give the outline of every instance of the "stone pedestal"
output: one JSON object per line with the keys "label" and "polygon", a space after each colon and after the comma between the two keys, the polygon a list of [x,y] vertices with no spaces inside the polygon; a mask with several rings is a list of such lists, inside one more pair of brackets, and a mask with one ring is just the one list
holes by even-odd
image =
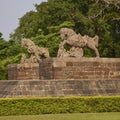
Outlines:
{"label": "stone pedestal", "polygon": [[71,80],[84,80],[82,79],[89,80],[99,79],[102,80],[119,80],[120,78],[120,58],[47,58],[49,59],[44,59],[38,64],[30,64],[32,65],[25,64],[17,64],[9,65],[8,70],[8,79],[11,80],[47,80],[56,79],[56,80],[60,79],[67,80],[67,79]]}
{"label": "stone pedestal", "polygon": [[41,75],[41,79],[63,79],[65,80],[70,79],[74,80],[78,79],[81,80],[85,79],[88,80],[92,80],[96,79],[105,80],[120,79],[120,58],[51,58],[43,60],[41,64],[40,63]]}
{"label": "stone pedestal", "polygon": [[35,80],[38,79],[36,80],[40,79],[41,74],[39,66],[39,64],[12,64],[8,66],[8,79],[11,80]]}
{"label": "stone pedestal", "polygon": [[68,58],[48,58],[50,59],[46,59],[42,60],[39,64],[33,64],[31,65],[25,64],[21,66],[20,64],[13,65],[9,65],[8,70],[8,76],[9,80],[5,81],[0,81],[0,97],[37,97],[58,96],[86,96],[111,95],[120,95],[120,58]]}

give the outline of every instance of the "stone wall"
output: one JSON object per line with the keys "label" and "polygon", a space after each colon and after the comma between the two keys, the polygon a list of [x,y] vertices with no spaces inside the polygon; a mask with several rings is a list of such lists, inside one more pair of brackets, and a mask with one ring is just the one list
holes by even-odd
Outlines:
{"label": "stone wall", "polygon": [[100,95],[104,96],[108,95],[120,95],[120,80],[102,80],[98,79],[100,80],[33,80],[35,81],[31,80],[16,80],[0,81],[0,98],[13,97],[48,97],[49,96],[53,97],[58,96],[56,97],[73,96],[96,96]]}
{"label": "stone wall", "polygon": [[82,79],[91,80],[95,79],[106,80],[115,80],[115,79],[119,80],[120,78],[120,58],[47,58],[49,59],[44,59],[38,64],[26,64],[20,65],[22,64],[17,64],[9,65],[8,68],[8,79],[11,80],[36,80],[57,79],[66,79],[64,80],[71,79],[79,79],[84,80]]}
{"label": "stone wall", "polygon": [[9,65],[8,68],[8,76],[9,80],[5,81],[0,81],[0,97],[37,97],[58,96],[83,96],[114,95],[120,95],[120,58],[67,58],[47,58],[49,59],[44,59],[39,63],[41,64],[31,64],[33,65],[23,64],[25,65],[17,64]]}
{"label": "stone wall", "polygon": [[11,80],[31,80],[40,79],[41,74],[39,66],[39,64],[12,64],[8,66],[8,79]]}
{"label": "stone wall", "polygon": [[91,80],[95,79],[106,80],[112,80],[116,79],[120,80],[120,58],[78,58],[51,58],[43,60],[41,64],[40,63],[41,73],[41,79],[66,79],[64,80],[71,79],[79,79],[84,80],[82,79]]}

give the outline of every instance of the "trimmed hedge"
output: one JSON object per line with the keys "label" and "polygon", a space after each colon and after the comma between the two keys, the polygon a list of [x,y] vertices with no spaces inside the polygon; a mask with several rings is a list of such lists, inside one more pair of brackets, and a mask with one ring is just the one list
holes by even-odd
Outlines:
{"label": "trimmed hedge", "polygon": [[74,97],[56,98],[57,97],[53,98],[1,98],[0,101],[0,115],[4,116],[7,115],[30,115],[47,114],[64,113],[79,113],[96,112],[120,112],[120,96],[111,96],[109,97]]}

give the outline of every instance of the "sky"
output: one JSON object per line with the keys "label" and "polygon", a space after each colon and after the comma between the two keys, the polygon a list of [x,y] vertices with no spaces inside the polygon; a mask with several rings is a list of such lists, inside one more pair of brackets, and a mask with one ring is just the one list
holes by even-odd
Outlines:
{"label": "sky", "polygon": [[42,2],[46,1],[48,0],[0,0],[0,32],[4,35],[2,36],[5,40],[9,40],[9,34],[14,32],[14,30],[18,27],[19,19],[20,18],[27,12],[29,12],[31,10],[35,10],[34,4],[38,4]]}

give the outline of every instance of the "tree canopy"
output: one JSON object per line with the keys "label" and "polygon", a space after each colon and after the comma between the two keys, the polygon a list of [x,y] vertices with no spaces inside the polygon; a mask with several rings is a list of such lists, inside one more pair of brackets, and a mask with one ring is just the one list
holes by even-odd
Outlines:
{"label": "tree canopy", "polygon": [[[73,29],[78,33],[84,35],[86,34],[92,37],[96,35],[98,35],[100,39],[98,48],[100,53],[101,58],[102,57],[116,57],[114,58],[120,57],[120,1],[118,0],[64,0],[66,1],[60,0],[48,0],[47,2],[43,2],[40,4],[36,4],[35,6],[36,10],[34,11],[28,11],[24,16],[19,19],[19,25],[15,30],[10,36],[10,40],[8,41],[4,40],[2,37],[2,33],[0,33],[0,73],[4,73],[5,74],[0,74],[0,79],[6,79],[7,77],[7,68],[6,66],[11,63],[15,63],[20,61],[21,53],[25,51],[20,47],[20,42],[23,37],[30,38],[38,45],[40,46],[47,47],[49,50],[52,57],[56,56],[58,50],[58,46],[60,42],[59,32],[60,28],[64,27],[68,27]],[[93,56],[93,55],[89,49],[85,48],[84,49],[85,56]]]}

